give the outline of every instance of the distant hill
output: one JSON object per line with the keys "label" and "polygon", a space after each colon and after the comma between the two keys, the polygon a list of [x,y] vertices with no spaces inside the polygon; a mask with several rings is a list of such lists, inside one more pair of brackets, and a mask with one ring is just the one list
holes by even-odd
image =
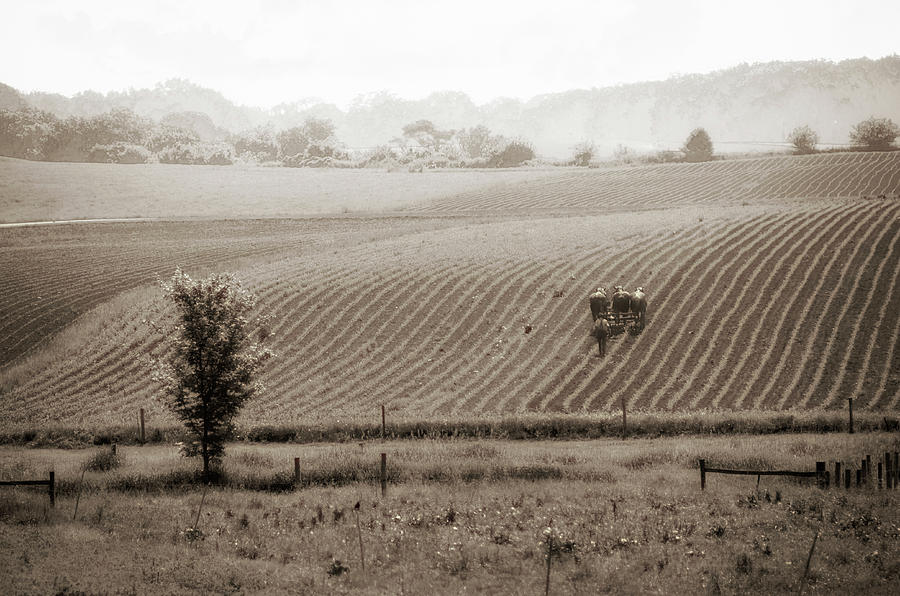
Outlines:
{"label": "distant hill", "polygon": [[619,144],[636,150],[677,149],[692,129],[701,125],[708,130],[718,151],[757,149],[782,141],[795,126],[807,124],[819,133],[822,143],[846,144],[851,126],[870,116],[887,117],[900,123],[900,55],[874,60],[863,58],[838,62],[816,61],[745,64],[712,73],[678,76],[667,80],[542,95],[526,101],[503,98],[478,106],[465,93],[440,91],[420,100],[405,100],[384,92],[361,96],[346,110],[313,100],[302,100],[265,109],[235,105],[220,93],[177,78],[151,88],[101,94],[89,90],[69,98],[57,94],[31,93],[23,96],[6,86],[0,87],[0,107],[20,97],[32,105],[63,117],[72,115],[91,116],[121,106],[156,120],[187,112],[203,113],[215,127],[235,132],[266,124],[278,130],[299,124],[310,116],[331,119],[336,125],[338,138],[352,148],[373,147],[400,135],[403,125],[426,118],[440,128],[461,128],[484,124],[497,133],[531,141],[540,155],[568,157],[574,144],[592,140],[602,152],[611,153]]}

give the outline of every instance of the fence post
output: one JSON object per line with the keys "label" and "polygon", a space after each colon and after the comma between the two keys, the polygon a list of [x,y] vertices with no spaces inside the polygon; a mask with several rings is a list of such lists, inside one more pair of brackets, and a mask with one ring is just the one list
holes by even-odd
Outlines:
{"label": "fence post", "polygon": [[877,488],[880,489],[882,488],[882,483],[883,473],[882,469],[883,467],[883,463],[879,461],[877,465]]}
{"label": "fence post", "polygon": [[850,489],[851,485],[851,470],[848,468],[844,470],[845,476],[845,489]]}
{"label": "fence post", "polygon": [[871,455],[867,454],[866,457],[866,465],[865,469],[866,477],[865,481],[868,485],[872,479],[873,472],[874,470],[872,466]]}
{"label": "fence post", "polygon": [[885,488],[890,490],[893,486],[893,470],[891,452],[885,452],[884,455],[885,481]]}
{"label": "fence post", "polygon": [[300,458],[295,456],[294,461],[294,482],[299,483],[301,478],[300,467]]}
{"label": "fence post", "polygon": [[140,408],[140,440],[142,444],[145,442],[145,419],[144,408]]}
{"label": "fence post", "polygon": [[49,473],[49,480],[48,489],[50,504],[51,508],[55,508],[55,471],[51,470]]}
{"label": "fence post", "polygon": [[840,488],[841,484],[842,477],[841,470],[841,462],[836,461],[834,467],[834,482],[835,488]]}
{"label": "fence post", "polygon": [[701,491],[705,490],[706,478],[705,459],[700,459],[699,462],[700,467],[701,487]]}
{"label": "fence post", "polygon": [[849,433],[852,434],[854,433],[853,418],[853,398],[848,398],[849,404]]}
{"label": "fence post", "polygon": [[898,488],[898,479],[900,479],[900,452],[895,451],[893,455],[893,467],[894,489]]}
{"label": "fence post", "polygon": [[386,494],[386,487],[387,483],[386,474],[386,453],[381,453],[381,465],[380,470],[381,490],[381,494],[384,498]]}
{"label": "fence post", "polygon": [[816,473],[817,485],[821,488],[825,488],[825,481],[826,472],[825,468],[827,462],[821,461],[816,463]]}
{"label": "fence post", "polygon": [[860,488],[862,484],[862,470],[861,468],[856,470],[856,488]]}
{"label": "fence post", "polygon": [[382,429],[381,438],[383,442],[385,440],[386,432],[386,424],[385,407],[382,403],[381,407]]}
{"label": "fence post", "polygon": [[860,470],[862,478],[862,486],[866,486],[868,482],[868,464],[867,459],[861,459],[861,465]]}

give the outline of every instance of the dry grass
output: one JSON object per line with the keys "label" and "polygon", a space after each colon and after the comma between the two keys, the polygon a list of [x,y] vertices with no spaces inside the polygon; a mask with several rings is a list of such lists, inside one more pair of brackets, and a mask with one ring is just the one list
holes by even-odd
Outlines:
{"label": "dry grass", "polygon": [[[77,520],[72,521],[74,476],[85,453],[68,451],[0,449],[0,469],[7,475],[15,461],[21,474],[57,461],[57,473],[67,485],[55,511],[46,508],[46,498],[23,489],[4,492],[0,498],[0,564],[13,591],[259,592],[360,593],[370,594],[479,592],[509,594],[541,592],[546,570],[544,529],[551,526],[554,537],[551,593],[777,593],[797,591],[813,534],[821,529],[809,579],[809,591],[892,593],[900,580],[900,534],[895,495],[884,492],[819,490],[803,483],[768,477],[758,493],[753,479],[716,476],[702,494],[693,461],[698,455],[719,463],[806,466],[814,457],[849,457],[897,446],[896,438],[880,434],[851,436],[785,436],[565,443],[453,442],[401,442],[305,446],[232,445],[225,472],[237,478],[289,470],[293,455],[301,455],[303,469],[322,472],[357,463],[375,469],[378,451],[386,451],[398,477],[383,500],[374,481],[281,492],[254,492],[226,486],[209,490],[198,527],[192,527],[202,495],[199,489],[118,491],[116,477],[136,471],[153,477],[184,468],[170,447],[128,448],[124,466],[106,474],[88,473]],[[463,471],[501,469],[516,465],[557,469],[560,477],[465,480]],[[354,504],[359,501],[367,571],[361,569]],[[433,469],[447,469],[452,477],[436,481],[421,476]]]}

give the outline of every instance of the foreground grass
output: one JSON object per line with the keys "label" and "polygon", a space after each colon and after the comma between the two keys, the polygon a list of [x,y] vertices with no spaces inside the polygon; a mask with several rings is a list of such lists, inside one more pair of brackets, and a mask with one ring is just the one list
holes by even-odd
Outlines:
{"label": "foreground grass", "polygon": [[[853,461],[900,446],[894,435],[874,434],[754,436],[582,442],[412,441],[333,445],[230,445],[222,477],[206,494],[189,480],[195,465],[179,459],[173,447],[119,447],[120,465],[107,472],[87,471],[76,520],[72,519],[81,471],[100,450],[0,449],[0,473],[4,478],[36,474],[54,464],[61,485],[57,508],[50,511],[45,495],[28,489],[6,489],[0,496],[0,575],[12,592],[68,591],[342,593],[540,593],[546,576],[547,527],[553,536],[551,593],[777,593],[797,591],[813,536],[820,531],[807,586],[808,593],[895,593],[900,584],[900,534],[896,492],[820,490],[807,483],[766,477],[758,491],[755,478],[711,476],[706,492],[699,492],[698,456],[724,466],[811,468],[816,459]],[[376,481],[379,452],[387,453],[391,484],[383,500]],[[273,481],[289,475],[296,455],[307,479],[294,488]],[[357,501],[366,566],[362,569],[354,505]],[[181,473],[184,483],[166,482]],[[201,500],[200,523],[194,523]]]}

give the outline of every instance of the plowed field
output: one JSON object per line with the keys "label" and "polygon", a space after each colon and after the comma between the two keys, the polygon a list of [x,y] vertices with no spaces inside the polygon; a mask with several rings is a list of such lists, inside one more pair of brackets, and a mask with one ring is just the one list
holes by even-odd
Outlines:
{"label": "plowed field", "polygon": [[[94,425],[132,421],[139,406],[158,418],[167,416],[152,399],[147,362],[159,349],[145,318],[164,322],[170,314],[152,280],[169,276],[178,264],[191,273],[232,269],[260,298],[260,307],[275,315],[273,348],[279,354],[263,374],[267,392],[245,409],[244,422],[301,422],[371,417],[382,402],[396,415],[421,416],[610,410],[624,400],[633,408],[660,410],[729,409],[816,409],[842,406],[852,396],[859,407],[882,410],[900,406],[900,302],[897,298],[900,262],[900,153],[820,155],[630,169],[551,172],[540,178],[420,202],[398,215],[243,221],[119,223],[0,230],[1,400],[4,424]],[[615,336],[602,360],[588,334],[591,320],[586,297],[593,286],[644,286],[651,300],[644,332]]]}

